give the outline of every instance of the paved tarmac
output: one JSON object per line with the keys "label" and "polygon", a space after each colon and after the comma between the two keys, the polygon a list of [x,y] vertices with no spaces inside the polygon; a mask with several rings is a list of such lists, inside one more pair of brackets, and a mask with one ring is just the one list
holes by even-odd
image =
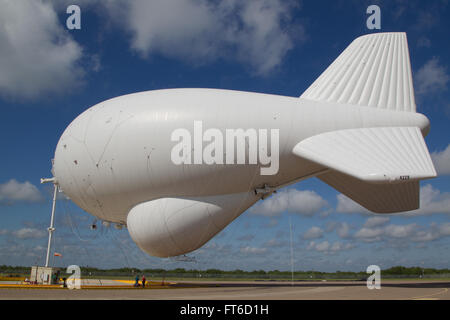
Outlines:
{"label": "paved tarmac", "polygon": [[132,288],[132,286],[119,286],[115,288],[99,287],[93,288],[85,287],[78,290],[72,290],[61,288],[42,288],[18,287],[14,288],[0,287],[0,300],[97,300],[113,300],[117,299],[124,300],[212,300],[450,300],[450,282],[420,280],[422,281],[383,281],[380,289],[368,289],[364,281],[334,282],[296,282],[292,285],[288,282],[257,281],[253,282],[205,282],[201,281],[195,282],[178,282],[165,287],[157,286],[144,288]]}

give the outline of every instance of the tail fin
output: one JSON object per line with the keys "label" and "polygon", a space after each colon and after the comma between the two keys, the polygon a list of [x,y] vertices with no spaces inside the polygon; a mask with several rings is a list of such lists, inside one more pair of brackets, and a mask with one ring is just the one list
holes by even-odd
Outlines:
{"label": "tail fin", "polygon": [[300,97],[306,99],[379,108],[401,111],[415,112],[416,108],[408,47],[406,33],[377,33],[359,37],[352,42],[342,53]]}
{"label": "tail fin", "polygon": [[418,127],[383,127],[373,128],[348,129],[323,133],[303,140],[294,147],[293,154],[321,165],[330,169],[327,173],[317,176],[323,181],[371,211],[379,213],[388,213],[413,210],[419,208],[419,180],[435,177],[436,173],[421,132]]}
{"label": "tail fin", "polygon": [[419,181],[412,181],[399,184],[373,184],[362,181],[336,171],[331,171],[317,177],[332,187],[361,205],[372,212],[385,214],[415,210],[419,208],[420,190]]}

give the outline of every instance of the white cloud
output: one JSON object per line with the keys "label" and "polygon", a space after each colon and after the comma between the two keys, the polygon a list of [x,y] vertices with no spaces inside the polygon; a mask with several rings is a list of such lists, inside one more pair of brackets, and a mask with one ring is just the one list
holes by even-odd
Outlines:
{"label": "white cloud", "polygon": [[277,239],[273,238],[264,243],[264,246],[267,247],[271,248],[274,247],[282,247],[287,245],[285,241],[281,241]]}
{"label": "white cloud", "polygon": [[46,234],[46,232],[42,230],[31,228],[23,228],[12,232],[12,235],[17,238],[22,239],[32,239],[41,238],[45,236]]}
{"label": "white cloud", "polygon": [[363,227],[354,234],[353,238],[367,242],[382,241],[387,241],[402,240],[418,242],[423,242],[432,241],[443,237],[450,236],[450,223],[437,224],[433,222],[429,228],[422,227],[414,223],[410,224],[402,225],[393,225],[393,224],[382,227]]}
{"label": "white cloud", "polygon": [[350,237],[350,225],[346,222],[338,222],[330,221],[328,222],[327,222],[325,231],[328,233],[333,231],[337,231],[336,232],[340,238],[345,239]]}
{"label": "white cloud", "polygon": [[438,213],[450,213],[450,192],[440,192],[440,190],[433,188],[432,184],[428,184],[420,188],[420,208],[407,214],[414,215],[418,215]]}
{"label": "white cloud", "polygon": [[337,197],[337,204],[336,211],[340,213],[370,213],[370,211],[366,209],[351,199],[346,196],[342,194],[338,194]]}
{"label": "white cloud", "polygon": [[321,238],[323,235],[323,231],[321,228],[313,226],[302,235],[303,239],[314,239]]}
{"label": "white cloud", "polygon": [[354,234],[354,238],[363,240],[368,242],[381,240],[381,237],[384,233],[384,229],[380,228],[368,228],[364,227],[358,231]]}
{"label": "white cloud", "polygon": [[388,222],[390,219],[389,217],[375,216],[376,217],[371,217],[367,219],[364,225],[364,227],[368,228],[372,228],[376,227],[381,226]]}
{"label": "white cloud", "polygon": [[[235,59],[252,67],[257,74],[266,74],[281,64],[282,59],[293,46],[293,34],[285,29],[285,24],[292,21],[292,10],[296,2],[276,0],[257,0],[241,1],[233,0],[217,2],[202,0],[157,0],[151,1],[137,0],[129,2],[123,2],[119,5],[107,5],[108,10],[120,26],[124,25],[131,33],[131,47],[144,57],[154,54],[158,54],[199,64],[219,59]],[[296,26],[297,42],[305,38],[304,31],[301,26]]]}
{"label": "white cloud", "polygon": [[446,149],[439,152],[433,152],[431,155],[433,162],[434,165],[439,176],[440,175],[449,175],[450,173],[450,144],[449,144]]}
{"label": "white cloud", "polygon": [[327,250],[329,247],[329,243],[328,241],[324,241],[320,243],[316,243],[315,241],[312,241],[308,244],[307,249],[308,250],[324,251]]}
{"label": "white cloud", "polygon": [[296,213],[310,216],[319,211],[329,203],[316,193],[308,190],[302,191],[294,189],[286,189],[288,190],[283,190],[260,202],[250,209],[250,213],[254,214],[273,217],[280,215],[283,211],[287,211],[291,213]]}
{"label": "white cloud", "polygon": [[313,241],[311,241],[307,247],[307,250],[313,250],[326,253],[342,251],[351,249],[355,247],[354,244],[348,243],[344,244],[340,242],[329,243],[328,241],[325,241],[317,243]]}
{"label": "white cloud", "polygon": [[[293,21],[293,10],[299,5],[294,1],[270,0],[255,0],[243,1],[233,0],[214,2],[203,0],[184,0],[88,1],[82,0],[79,4],[83,10],[87,8],[101,13],[107,24],[113,21],[115,26],[129,32],[130,47],[142,57],[146,58],[157,55],[178,59],[196,65],[223,60],[232,60],[240,62],[257,75],[266,75],[281,65],[283,59],[294,44],[302,43],[306,38],[303,26]],[[12,1],[3,3],[0,13],[0,71],[0,95],[11,98],[25,100],[65,92],[81,84],[87,67],[80,65],[82,57],[87,59],[84,63],[90,64],[89,70],[97,71],[101,64],[98,55],[87,55],[66,29],[64,21],[59,21],[57,13],[66,16],[65,10],[70,1],[57,1],[35,0],[37,1]]]}
{"label": "white cloud", "polygon": [[445,90],[447,89],[447,84],[450,78],[445,67],[439,64],[439,60],[437,57],[433,57],[433,58],[426,62],[417,72],[415,76],[415,85],[417,94],[421,95],[435,92]]}
{"label": "white cloud", "polygon": [[51,94],[56,94],[78,85],[83,75],[83,69],[77,65],[82,55],[82,49],[69,35],[64,25],[60,23],[51,2],[37,1],[2,1],[0,13],[0,94],[6,97],[23,100]]}
{"label": "white cloud", "polygon": [[27,181],[23,183],[18,182],[14,179],[12,179],[7,182],[3,184],[0,184],[0,204],[13,204],[17,202],[40,202],[43,198],[36,186]]}
{"label": "white cloud", "polygon": [[407,238],[412,236],[418,227],[416,224],[410,224],[406,225],[389,225],[385,228],[384,232],[386,236],[393,238]]}
{"label": "white cloud", "polygon": [[429,229],[425,230],[419,230],[415,233],[413,237],[412,236],[413,241],[420,242],[424,242],[431,241],[442,238],[443,237],[450,236],[450,222],[446,223],[445,223],[437,225],[438,224],[433,223]]}
{"label": "white cloud", "polygon": [[414,237],[414,240],[421,243],[435,240],[440,237],[439,233],[433,232],[433,230],[419,230],[421,231],[417,231]]}
{"label": "white cloud", "polygon": [[355,247],[355,245],[351,243],[348,243],[344,244],[340,242],[335,242],[331,245],[330,250],[335,252],[338,251],[347,250],[351,249]]}
{"label": "white cloud", "polygon": [[440,235],[445,236],[450,236],[450,222],[445,223],[441,224],[438,227],[438,231]]}
{"label": "white cloud", "polygon": [[328,241],[324,241],[319,243],[314,246],[314,249],[318,251],[327,251],[330,247],[330,245]]}
{"label": "white cloud", "polygon": [[349,237],[350,235],[350,226],[345,222],[343,223],[342,223],[337,227],[336,231],[339,237],[344,239]]}
{"label": "white cloud", "polygon": [[240,248],[240,252],[246,254],[262,254],[266,253],[267,249],[268,248],[259,248],[247,246],[246,247],[242,247]]}

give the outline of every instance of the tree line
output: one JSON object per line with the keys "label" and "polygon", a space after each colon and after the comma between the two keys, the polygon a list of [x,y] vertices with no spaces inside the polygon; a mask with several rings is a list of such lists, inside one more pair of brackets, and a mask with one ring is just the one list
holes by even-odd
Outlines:
{"label": "tree line", "polygon": [[[151,269],[127,268],[127,267],[111,269],[103,269],[86,266],[81,268],[81,273],[85,275],[126,275],[147,274],[172,275],[209,276],[213,275],[224,276],[274,276],[282,276],[286,277],[291,275],[291,271],[287,271],[273,270],[269,271],[261,270],[246,271],[241,269],[231,270],[210,269],[204,270],[177,268],[168,270],[159,268]],[[450,274],[450,269],[442,269],[415,267],[395,266],[381,271],[382,276],[391,275],[419,276],[425,274]],[[310,270],[308,271],[294,271],[294,277],[323,277],[330,276],[342,278],[351,277],[363,277],[367,275],[366,271],[357,272],[347,271],[323,272]],[[30,271],[30,267],[22,266],[16,266],[0,265],[0,273],[5,274],[28,274]]]}

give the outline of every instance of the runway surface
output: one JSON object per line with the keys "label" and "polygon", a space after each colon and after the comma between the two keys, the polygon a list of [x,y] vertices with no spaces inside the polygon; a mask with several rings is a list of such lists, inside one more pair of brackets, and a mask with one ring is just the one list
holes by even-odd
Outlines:
{"label": "runway surface", "polygon": [[145,300],[450,300],[450,281],[432,281],[422,280],[420,281],[385,281],[381,283],[381,289],[368,289],[365,281],[333,282],[296,282],[292,285],[288,282],[271,282],[267,281],[243,282],[174,282],[167,286],[152,284],[144,289],[122,284],[112,288],[107,285],[101,286],[85,286],[78,290],[70,290],[66,288],[34,288],[23,286],[12,287],[7,285],[0,286],[0,300],[7,300],[93,300],[97,299],[102,300],[120,299]]}

